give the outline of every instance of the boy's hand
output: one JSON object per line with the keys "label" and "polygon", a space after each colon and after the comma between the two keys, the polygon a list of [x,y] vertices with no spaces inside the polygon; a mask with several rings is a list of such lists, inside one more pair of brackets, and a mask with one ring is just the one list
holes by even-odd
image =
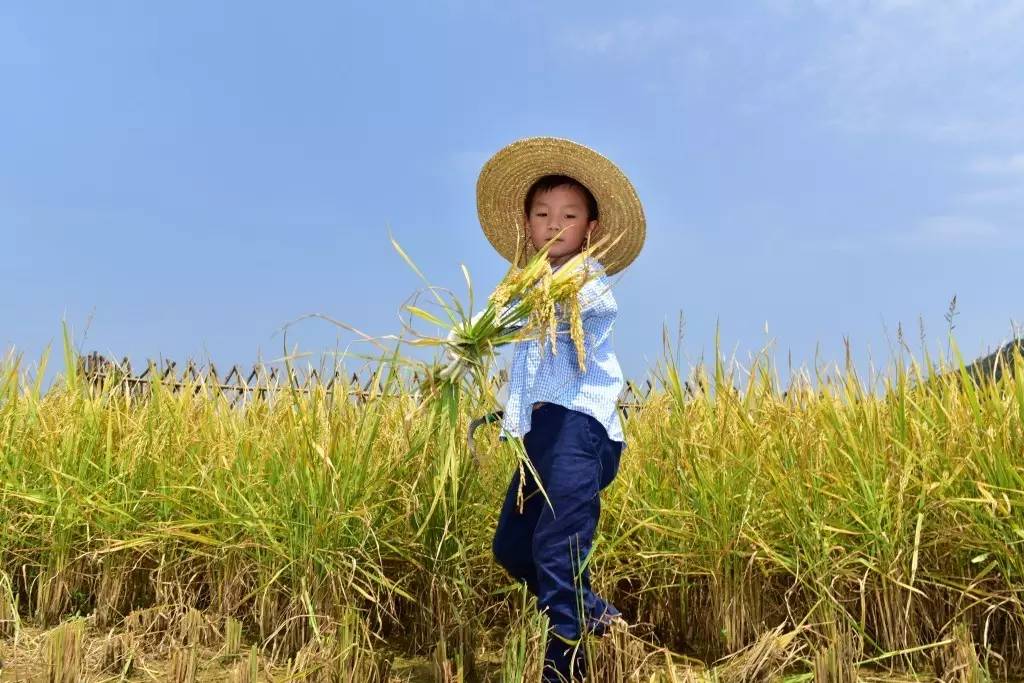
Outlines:
{"label": "boy's hand", "polygon": [[[459,356],[453,348],[457,342],[459,336],[462,331],[461,325],[455,325],[449,332],[446,339],[447,343],[445,350],[447,357],[451,360],[456,360]],[[484,312],[480,311],[472,316],[468,324],[471,327],[481,318]]]}

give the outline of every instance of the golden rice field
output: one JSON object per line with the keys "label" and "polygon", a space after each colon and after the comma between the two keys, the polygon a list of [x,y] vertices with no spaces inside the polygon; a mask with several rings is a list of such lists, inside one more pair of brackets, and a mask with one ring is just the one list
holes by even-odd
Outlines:
{"label": "golden rice field", "polygon": [[[236,407],[202,388],[175,392],[154,382],[145,398],[84,382],[67,345],[64,372],[45,392],[19,358],[0,363],[0,648],[5,680],[537,681],[544,625],[527,596],[491,561],[490,544],[500,502],[517,459],[512,442],[498,442],[496,426],[478,430],[479,464],[466,451],[468,421],[490,410],[478,393],[451,383],[432,396],[410,386],[392,362],[376,366],[381,396],[361,403],[336,394],[285,392]],[[849,369],[784,392],[767,357],[742,374],[723,365],[679,369],[666,354],[653,395],[623,422],[629,442],[617,480],[603,494],[599,535],[591,563],[595,589],[621,608],[635,628],[589,645],[595,681],[706,681],[1005,680],[1024,672],[1024,372],[974,384],[957,372],[942,374],[946,361],[895,364],[876,388]]]}

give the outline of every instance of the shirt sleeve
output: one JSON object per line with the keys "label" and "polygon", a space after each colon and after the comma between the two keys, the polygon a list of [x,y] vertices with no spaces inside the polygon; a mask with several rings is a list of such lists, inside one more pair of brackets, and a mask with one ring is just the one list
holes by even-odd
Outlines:
{"label": "shirt sleeve", "polygon": [[591,318],[613,314],[617,312],[617,307],[608,278],[603,273],[596,276],[584,284],[579,293],[578,298],[581,314],[584,321]]}
{"label": "shirt sleeve", "polygon": [[593,353],[607,342],[610,337],[615,319],[617,315],[617,306],[608,277],[601,273],[585,283],[578,296],[580,307],[584,336],[583,340],[584,352],[587,358],[591,358]]}

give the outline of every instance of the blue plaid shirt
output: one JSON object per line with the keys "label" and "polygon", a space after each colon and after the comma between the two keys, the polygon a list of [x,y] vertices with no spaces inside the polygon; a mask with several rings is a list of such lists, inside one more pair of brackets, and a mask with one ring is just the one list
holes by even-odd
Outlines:
{"label": "blue plaid shirt", "polygon": [[556,335],[557,354],[552,353],[551,341],[545,335],[543,343],[533,338],[515,343],[509,373],[508,394],[499,438],[522,437],[531,429],[532,405],[539,401],[554,403],[592,416],[603,425],[610,439],[626,444],[618,410],[618,401],[624,387],[624,378],[612,345],[612,332],[618,309],[607,276],[598,260],[588,256],[586,261],[594,275],[580,291],[579,298],[584,335],[585,371],[580,372],[575,345],[570,336],[568,320],[563,317],[561,306],[555,305],[559,319]]}

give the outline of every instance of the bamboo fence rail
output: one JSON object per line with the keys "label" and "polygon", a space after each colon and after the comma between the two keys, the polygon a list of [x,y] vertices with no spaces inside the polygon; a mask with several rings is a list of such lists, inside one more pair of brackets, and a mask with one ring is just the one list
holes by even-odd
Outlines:
{"label": "bamboo fence rail", "polygon": [[[127,394],[138,397],[145,396],[155,381],[175,392],[186,390],[224,395],[234,407],[247,400],[273,398],[282,391],[306,393],[321,390],[329,400],[340,394],[359,403],[391,396],[380,387],[375,387],[373,375],[364,381],[354,372],[348,377],[339,370],[329,371],[274,367],[259,363],[246,367],[235,365],[222,377],[213,363],[201,364],[191,360],[180,366],[173,360],[165,360],[161,364],[149,359],[144,370],[136,371],[126,356],[119,364],[95,352],[79,357],[78,370],[88,383],[96,387],[111,383]],[[642,387],[628,380],[618,403],[624,414],[643,405],[654,386],[649,378]],[[497,388],[507,381],[507,371],[503,368],[491,378]],[[408,387],[409,392],[417,392],[421,377],[414,374]]]}

